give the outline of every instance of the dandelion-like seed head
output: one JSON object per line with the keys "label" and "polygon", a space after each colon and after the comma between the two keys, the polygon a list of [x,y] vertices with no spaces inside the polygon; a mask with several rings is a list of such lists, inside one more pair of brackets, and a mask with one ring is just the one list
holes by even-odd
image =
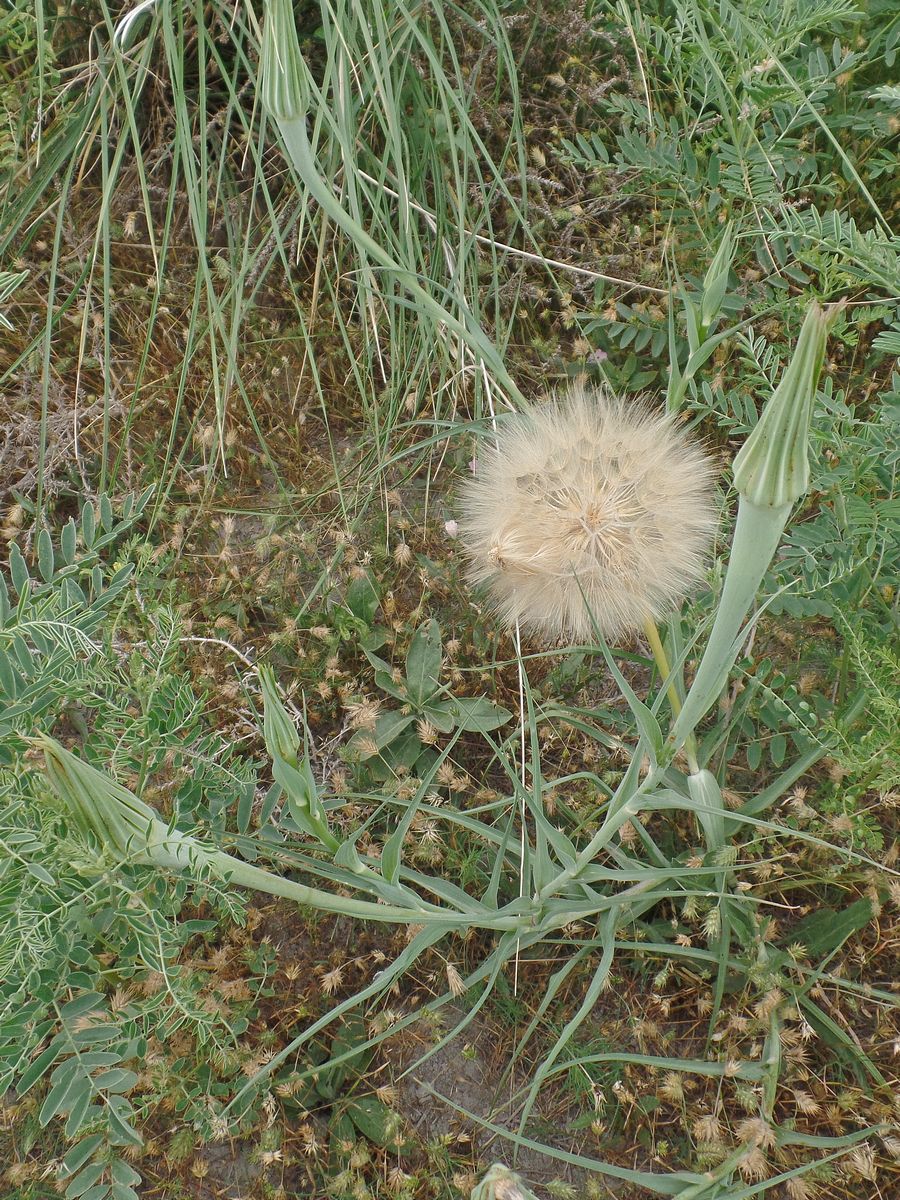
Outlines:
{"label": "dandelion-like seed head", "polygon": [[512,415],[498,431],[496,447],[487,442],[461,494],[460,535],[469,559],[471,582],[487,586],[498,613],[510,625],[547,636],[593,640],[595,625],[608,641],[619,638],[670,612],[702,575],[716,521],[713,493],[714,468],[708,456],[665,414],[654,411],[641,402],[623,402],[604,391],[577,386],[532,411]]}

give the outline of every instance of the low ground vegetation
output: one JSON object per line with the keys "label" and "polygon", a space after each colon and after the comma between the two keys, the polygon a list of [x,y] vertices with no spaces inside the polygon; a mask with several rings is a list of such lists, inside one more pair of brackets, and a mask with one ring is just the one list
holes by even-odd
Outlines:
{"label": "low ground vegetation", "polygon": [[[832,1200],[893,1195],[900,1185],[896,1092],[898,915],[900,446],[900,244],[895,234],[900,18],[889,0],[739,3],[389,5],[380,3],[114,6],[89,0],[48,10],[20,2],[0,15],[2,209],[0,220],[0,476],[3,550],[0,599],[0,1180],[14,1200],[151,1197],[631,1198]],[[499,423],[573,382],[667,409],[716,466],[716,536],[707,571],[676,612],[613,642],[511,633],[468,575],[463,491]],[[680,718],[739,559],[734,516],[751,489],[735,460],[790,371],[815,301],[827,307],[828,339],[810,408],[809,479],[795,492],[722,684],[693,722]]]}

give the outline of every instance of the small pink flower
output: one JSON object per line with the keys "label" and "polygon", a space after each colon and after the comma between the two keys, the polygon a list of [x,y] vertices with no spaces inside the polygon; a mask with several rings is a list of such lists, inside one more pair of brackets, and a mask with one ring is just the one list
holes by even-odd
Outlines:
{"label": "small pink flower", "polygon": [[473,458],[468,462],[469,471],[473,474],[477,474],[477,469],[478,463],[477,458]]}
{"label": "small pink flower", "polygon": [[598,348],[588,355],[588,361],[597,364],[607,360],[608,354],[603,350]]}
{"label": "small pink flower", "polygon": [[447,520],[444,525],[444,530],[447,536],[451,538],[455,538],[458,536],[459,528],[458,524],[456,520]]}

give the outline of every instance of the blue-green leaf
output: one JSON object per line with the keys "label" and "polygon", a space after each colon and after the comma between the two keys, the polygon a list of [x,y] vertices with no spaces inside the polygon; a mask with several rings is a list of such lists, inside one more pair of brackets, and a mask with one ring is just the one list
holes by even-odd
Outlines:
{"label": "blue-green leaf", "polygon": [[94,1163],[84,1168],[70,1183],[65,1192],[65,1200],[76,1200],[86,1194],[89,1188],[96,1184],[103,1174],[106,1167],[106,1163]]}
{"label": "blue-green leaf", "polygon": [[437,691],[442,657],[441,630],[436,620],[432,619],[425,622],[414,634],[409,647],[406,662],[407,689],[411,701],[419,708]]}
{"label": "blue-green leaf", "polygon": [[353,580],[347,592],[346,603],[352,614],[369,626],[373,624],[380,602],[380,597],[372,578],[368,572]]}
{"label": "blue-green leaf", "polygon": [[4,650],[0,649],[0,688],[10,700],[15,699],[19,693],[19,678],[10,658]]}
{"label": "blue-green leaf", "polygon": [[73,518],[70,518],[63,528],[60,538],[60,548],[62,559],[66,565],[71,565],[75,558],[77,546],[77,527]]}
{"label": "blue-green leaf", "polygon": [[55,1062],[62,1049],[58,1044],[52,1044],[43,1051],[30,1065],[19,1078],[16,1085],[18,1095],[23,1095],[40,1080]]}
{"label": "blue-green leaf", "polygon": [[42,528],[38,534],[37,545],[38,569],[44,581],[48,583],[53,579],[55,564],[55,559],[52,539],[48,530]]}
{"label": "blue-green leaf", "polygon": [[70,1176],[75,1174],[93,1154],[103,1141],[103,1134],[99,1133],[88,1136],[77,1143],[65,1156],[62,1163],[61,1169],[64,1176]]}
{"label": "blue-green leaf", "polygon": [[9,565],[11,578],[16,591],[21,599],[29,590],[29,573],[27,565],[18,545],[14,542],[10,547],[9,554]]}
{"label": "blue-green leaf", "polygon": [[85,547],[90,549],[94,542],[96,531],[96,516],[93,506],[89,501],[82,506],[81,519],[82,536]]}
{"label": "blue-green leaf", "polygon": [[116,1184],[128,1186],[142,1182],[140,1174],[123,1161],[116,1159],[111,1164],[111,1171],[113,1182]]}
{"label": "blue-green leaf", "polygon": [[466,732],[490,733],[511,719],[513,713],[483,696],[473,698],[452,698],[447,705],[456,725]]}

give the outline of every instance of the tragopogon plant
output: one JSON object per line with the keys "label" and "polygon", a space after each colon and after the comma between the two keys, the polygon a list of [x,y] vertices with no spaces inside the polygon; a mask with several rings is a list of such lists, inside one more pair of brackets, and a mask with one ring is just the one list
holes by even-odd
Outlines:
{"label": "tragopogon plant", "polygon": [[[650,707],[635,696],[594,624],[605,656],[633,710],[638,735],[623,779],[608,801],[598,830],[580,846],[544,811],[539,754],[531,759],[532,786],[522,786],[516,771],[509,772],[524,825],[519,838],[487,815],[433,804],[432,784],[449,751],[441,751],[408,796],[387,798],[399,813],[376,855],[358,849],[359,829],[341,833],[333,815],[343,802],[324,798],[310,767],[308,735],[301,736],[279,698],[272,673],[263,670],[260,680],[265,710],[264,734],[274,773],[295,826],[308,838],[301,851],[255,843],[257,851],[315,874],[328,886],[311,887],[242,861],[173,827],[134,795],[47,737],[39,737],[50,781],[88,842],[108,860],[140,862],[168,871],[211,874],[237,885],[270,892],[318,910],[413,926],[408,947],[367,986],[306,1029],[271,1059],[230,1103],[231,1111],[285,1060],[350,1007],[381,997],[418,957],[448,933],[480,928],[496,933],[494,945],[462,985],[489,990],[506,963],[564,929],[585,929],[582,941],[571,938],[571,955],[523,1037],[531,1038],[562,979],[590,954],[600,957],[581,1004],[536,1072],[522,1111],[522,1130],[543,1082],[558,1070],[557,1060],[605,986],[625,928],[665,901],[701,899],[717,912],[719,978],[715,1001],[721,996],[727,972],[756,972],[771,959],[750,904],[729,876],[725,815],[719,778],[695,758],[686,776],[677,769],[676,756],[722,689],[746,632],[745,620],[794,501],[803,494],[809,418],[830,318],[814,303],[806,316],[795,357],[737,462],[738,522],[717,614],[695,678],[667,735],[660,726],[659,699]],[[420,815],[464,829],[486,847],[495,860],[488,886],[476,897],[446,879],[421,873],[403,858],[414,820]],[[804,1145],[789,1127],[776,1127],[774,1113],[780,1058],[780,1014],[775,1008],[760,1058],[736,1062],[666,1060],[666,1069],[739,1078],[760,1085],[760,1118],[768,1141],[777,1146]],[[592,1169],[665,1195],[722,1197],[757,1141],[749,1140],[710,1174],[681,1171],[659,1176],[591,1159]],[[695,814],[706,834],[707,856],[700,867],[662,850],[640,819],[653,812],[678,810]],[[798,777],[794,763],[746,807],[756,820]],[[635,850],[615,836],[629,822],[637,830],[641,843]],[[699,512],[693,527],[697,553],[710,521]],[[803,1011],[815,1015],[816,1001],[801,988],[794,998]],[[698,500],[708,487],[708,471],[698,458]],[[827,1143],[837,1153],[871,1130]],[[729,951],[735,934],[746,952],[743,957]],[[452,999],[450,992],[429,1003],[432,1009]],[[504,880],[518,880],[512,895]],[[734,828],[741,812],[728,814]]]}
{"label": "tragopogon plant", "polygon": [[[291,899],[302,905],[370,920],[421,924],[454,922],[454,915],[409,894],[409,908],[338,896],[288,880],[233,857],[165,823],[158,813],[134,794],[45,735],[34,737],[34,746],[43,751],[48,779],[81,833],[94,839],[105,852],[116,859],[178,871],[186,870],[201,876],[206,873],[235,885]],[[461,922],[465,927],[472,923],[468,917]],[[500,928],[517,922],[500,922]]]}

